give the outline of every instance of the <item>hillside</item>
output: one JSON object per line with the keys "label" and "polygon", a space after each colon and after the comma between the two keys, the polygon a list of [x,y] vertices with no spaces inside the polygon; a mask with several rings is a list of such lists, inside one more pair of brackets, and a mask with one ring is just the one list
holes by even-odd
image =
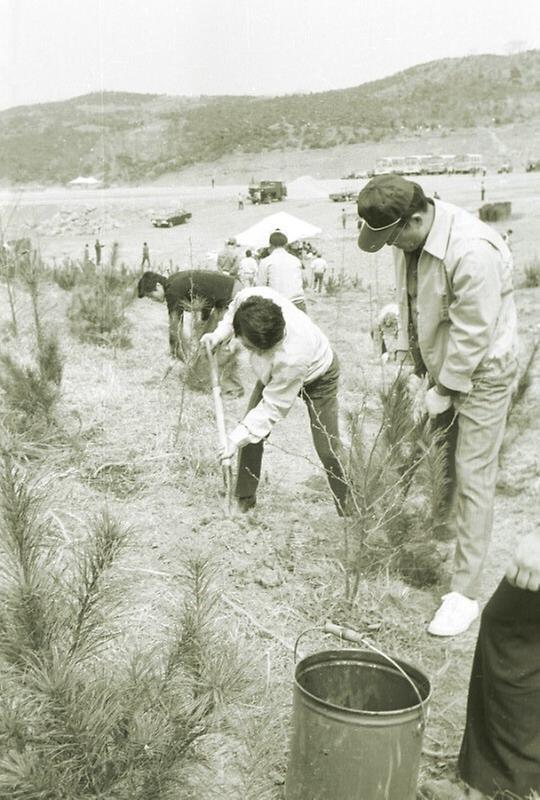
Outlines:
{"label": "hillside", "polygon": [[201,162],[208,162],[233,153],[257,153],[286,149],[325,149],[338,145],[381,141],[400,134],[482,126],[502,126],[526,121],[530,123],[540,118],[540,49],[508,56],[486,55],[436,61],[414,67],[384,79],[343,90],[269,98],[265,97],[227,96],[193,98],[111,92],[83,96],[66,101],[13,108],[0,113],[0,180],[12,183],[64,183],[79,174],[93,174],[108,182],[147,180]]}

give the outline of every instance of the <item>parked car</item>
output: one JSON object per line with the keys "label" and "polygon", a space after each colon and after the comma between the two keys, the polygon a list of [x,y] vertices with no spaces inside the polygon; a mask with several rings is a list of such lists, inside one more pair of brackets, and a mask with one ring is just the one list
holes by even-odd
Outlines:
{"label": "parked car", "polygon": [[499,174],[503,174],[512,172],[513,167],[512,166],[509,162],[506,162],[502,164],[497,168],[497,173]]}
{"label": "parked car", "polygon": [[342,176],[342,180],[355,179],[363,179],[371,177],[368,171],[364,170],[359,171],[352,171],[347,174]]}
{"label": "parked car", "polygon": [[182,224],[188,221],[192,217],[192,213],[184,210],[180,210],[168,216],[157,217],[152,219],[151,222],[154,227],[167,228]]}
{"label": "parked car", "polygon": [[335,202],[341,202],[354,201],[357,197],[358,193],[358,189],[354,190],[346,190],[335,192],[329,194],[329,199]]}

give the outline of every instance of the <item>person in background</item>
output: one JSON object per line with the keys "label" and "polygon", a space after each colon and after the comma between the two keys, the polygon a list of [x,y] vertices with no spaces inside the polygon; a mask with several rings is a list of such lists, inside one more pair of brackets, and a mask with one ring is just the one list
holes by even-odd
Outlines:
{"label": "person in background", "polygon": [[89,245],[85,243],[84,250],[84,265],[85,265],[89,264],[90,260],[89,251]]}
{"label": "person in background", "polygon": [[259,266],[257,261],[253,256],[252,251],[249,249],[245,251],[245,256],[240,260],[238,277],[244,288],[245,287],[250,287],[255,285],[257,280]]}
{"label": "person in background", "polygon": [[320,253],[316,251],[315,256],[312,262],[313,283],[313,287],[318,293],[322,293],[324,277],[327,270],[327,263]]}
{"label": "person in background", "polygon": [[268,287],[253,287],[241,291],[235,296],[215,331],[202,335],[200,342],[215,348],[235,336],[249,352],[251,365],[257,377],[245,417],[230,434],[226,451],[221,454],[224,461],[229,461],[240,449],[235,493],[240,511],[244,513],[255,506],[263,453],[263,443],[271,433],[275,424],[286,417],[298,396],[304,400],[308,410],[314,446],[324,467],[339,516],[346,514],[347,486],[341,464],[341,445],[339,436],[337,391],[339,372],[338,362],[327,338],[305,313],[278,292]]}
{"label": "person in background", "polygon": [[511,229],[507,229],[502,235],[502,237],[509,249],[512,250],[512,242],[511,238],[513,234],[513,230]]}
{"label": "person in background", "polygon": [[482,179],[481,184],[480,190],[481,196],[481,202],[483,202],[485,198],[486,191],[484,182]]}
{"label": "person in background", "polygon": [[239,266],[239,255],[236,240],[234,237],[230,237],[226,242],[224,248],[218,253],[217,262],[217,270],[234,278],[238,278]]}
{"label": "person in background", "polygon": [[239,192],[238,195],[238,209],[240,210],[244,210],[244,196],[242,192]]}
{"label": "person in background", "polygon": [[[183,361],[191,357],[191,368],[196,374],[198,362],[205,359],[204,351],[190,355],[190,342],[184,335],[184,314],[196,300],[197,312],[190,315],[192,333],[202,327],[205,332],[213,331],[224,313],[233,295],[241,289],[239,282],[232,277],[210,270],[184,270],[167,277],[151,271],[144,272],[138,282],[137,287],[138,297],[166,303],[169,317],[169,348],[171,356]],[[237,351],[234,346],[220,348],[218,358],[221,369],[220,378],[224,393],[238,397],[244,393],[239,374]]]}
{"label": "person in background", "polygon": [[503,579],[483,610],[469,685],[465,728],[458,761],[458,773],[470,788],[469,800],[480,800],[495,796],[530,798],[533,792],[540,792],[540,528],[520,540]]}
{"label": "person in background", "polygon": [[258,284],[275,290],[295,304],[301,310],[307,313],[303,283],[302,263],[299,258],[288,253],[285,248],[288,243],[288,238],[282,231],[276,230],[269,237],[270,254],[260,262]]}
{"label": "person in background", "polygon": [[420,185],[396,175],[382,175],[371,179],[358,195],[358,213],[363,222],[358,240],[359,249],[374,253],[386,244],[393,246],[400,325],[397,350],[410,352],[417,376],[427,374],[431,385],[425,396],[426,409],[436,425],[450,414],[448,438],[453,500],[447,518],[457,539],[450,593],[443,596],[443,602],[428,627],[429,634],[440,636],[453,636],[464,632],[479,614],[478,593],[491,535],[499,450],[502,443],[511,396],[515,386],[517,370],[517,323],[512,284],[512,256],[497,232],[471,214],[451,204],[426,197]]}
{"label": "person in background", "polygon": [[340,217],[341,219],[342,228],[346,230],[347,222],[347,213],[345,208],[342,208]]}
{"label": "person in background", "polygon": [[94,246],[95,251],[96,265],[96,266],[100,266],[101,264],[101,253],[104,246],[104,245],[100,243],[99,238],[96,238]]}
{"label": "person in background", "polygon": [[304,272],[308,286],[313,287],[314,283],[312,269],[312,265],[314,258],[314,249],[310,243],[306,241],[303,243],[301,259]]}
{"label": "person in background", "polygon": [[149,247],[146,241],[145,243],[144,241],[142,251],[142,256],[141,269],[145,266],[150,266],[150,260]]}

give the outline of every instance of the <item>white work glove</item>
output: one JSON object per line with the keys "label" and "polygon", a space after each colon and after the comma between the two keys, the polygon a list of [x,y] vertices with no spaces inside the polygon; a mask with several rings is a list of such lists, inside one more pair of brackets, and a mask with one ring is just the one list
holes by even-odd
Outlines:
{"label": "white work glove", "polygon": [[229,435],[227,439],[227,444],[225,448],[221,448],[219,456],[221,464],[224,466],[228,466],[234,457],[238,449],[239,449],[250,442],[251,438],[249,431],[241,422]]}
{"label": "white work glove", "polygon": [[518,544],[511,563],[506,571],[506,578],[512,585],[525,590],[536,591],[540,590],[540,532],[533,532],[521,538]]}
{"label": "white work glove", "polygon": [[425,407],[430,417],[435,417],[445,412],[452,406],[452,398],[448,395],[443,395],[439,393],[436,386],[434,386],[427,391],[425,395]]}
{"label": "white work glove", "polygon": [[220,343],[216,336],[214,332],[209,332],[203,334],[200,339],[200,344],[204,347],[206,347],[207,342],[213,352]]}
{"label": "white work glove", "polygon": [[428,379],[426,375],[422,378],[413,373],[408,376],[406,385],[408,393],[412,403],[411,409],[413,420],[416,424],[420,423],[427,412],[425,398],[428,387]]}

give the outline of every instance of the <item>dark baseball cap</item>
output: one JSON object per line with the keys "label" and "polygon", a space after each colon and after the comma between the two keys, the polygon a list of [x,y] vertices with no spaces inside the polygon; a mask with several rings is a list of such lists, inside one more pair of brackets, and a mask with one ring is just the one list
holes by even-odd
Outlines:
{"label": "dark baseball cap", "polygon": [[386,174],[373,177],[360,192],[357,201],[358,214],[363,220],[358,239],[358,247],[367,252],[376,252],[391,240],[402,219],[408,215],[414,195],[415,183],[394,174]]}

